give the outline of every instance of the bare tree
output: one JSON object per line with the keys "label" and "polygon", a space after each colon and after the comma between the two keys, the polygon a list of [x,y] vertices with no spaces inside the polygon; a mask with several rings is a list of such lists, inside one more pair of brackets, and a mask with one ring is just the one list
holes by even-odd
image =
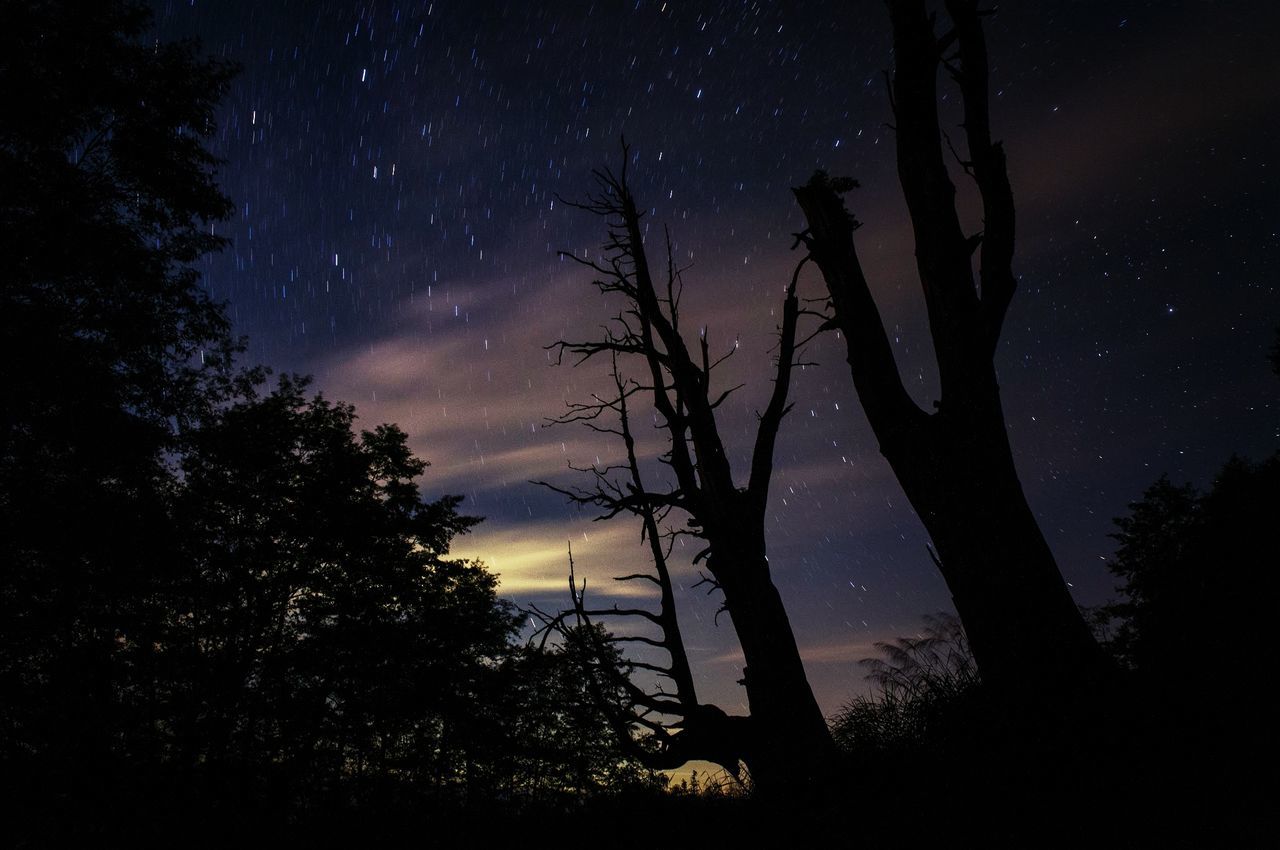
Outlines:
{"label": "bare tree", "polygon": [[[739,725],[736,747],[749,766],[756,787],[765,792],[821,775],[834,752],[827,726],[808,683],[785,608],[770,575],[764,527],[774,448],[780,424],[790,407],[786,399],[797,356],[797,324],[803,311],[796,293],[799,274],[807,258],[798,264],[785,294],[772,395],[759,420],[747,485],[737,486],[717,426],[716,411],[733,390],[713,391],[712,375],[721,358],[713,360],[705,328],[694,350],[686,343],[680,327],[681,270],[673,260],[669,235],[664,278],[660,291],[645,253],[640,213],[627,183],[625,143],[621,175],[605,170],[595,172],[599,192],[577,207],[607,220],[604,256],[596,260],[564,254],[597,273],[594,284],[602,294],[623,301],[601,340],[561,341],[551,347],[579,362],[603,354],[637,361],[644,381],[626,382],[615,374],[617,397],[570,410],[566,420],[594,418],[607,410],[620,414],[623,427],[614,431],[627,443],[629,461],[624,483],[616,482],[611,469],[591,469],[595,486],[586,491],[564,491],[577,502],[602,507],[605,518],[628,510],[642,516],[669,619],[658,622],[665,634],[661,647],[672,652],[671,679],[688,694],[676,700],[697,707],[682,650],[673,651],[678,642],[663,553],[656,519],[676,511],[688,519],[676,533],[697,537],[704,546],[693,561],[705,563],[709,585],[723,593],[724,605],[737,634],[746,662],[742,678],[751,712],[749,723]],[[626,400],[641,392],[649,394],[669,446],[662,460],[669,468],[675,484],[668,490],[652,490],[641,481],[626,416]]]}
{"label": "bare tree", "polygon": [[[1003,321],[1017,284],[1012,269],[1015,228],[1014,206],[1002,143],[992,141],[989,117],[987,49],[976,0],[946,0],[952,27],[939,37],[924,0],[889,0],[896,61],[891,83],[899,177],[914,230],[916,256],[941,382],[941,398],[929,413],[918,407],[905,390],[885,330],[854,247],[853,233],[860,226],[839,197],[856,184],[819,175],[793,191],[809,225],[801,238],[826,280],[835,324],[845,340],[854,385],[879,445],[936,546],[936,564],[947,581],[985,681],[997,687],[1047,693],[1099,675],[1104,659],[1073,601],[1025,497],[1010,451],[993,360]],[[940,65],[948,71],[962,94],[968,154],[959,167],[975,181],[983,203],[984,230],[969,236],[962,229],[944,156],[938,113],[937,78]],[[979,254],[979,274],[975,285],[972,257]]]}
{"label": "bare tree", "polygon": [[[532,638],[544,644],[554,634],[567,646],[576,642],[596,705],[610,713],[617,736],[632,755],[652,769],[675,769],[694,759],[715,762],[739,779],[741,763],[751,763],[749,718],[729,716],[717,706],[699,702],[678,619],[668,559],[678,532],[663,532],[660,528],[671,507],[638,496],[646,494],[632,431],[628,400],[646,388],[621,376],[615,351],[612,358],[613,396],[594,396],[592,402],[570,404],[568,412],[552,421],[555,425],[579,422],[596,431],[620,437],[626,450],[626,464],[578,469],[592,478],[592,487],[566,489],[544,482],[537,482],[562,494],[577,504],[599,506],[604,512],[596,519],[609,519],[626,512],[641,520],[641,542],[648,547],[654,571],[615,576],[614,581],[652,583],[658,592],[658,611],[637,607],[590,608],[586,602],[586,578],[578,586],[571,547],[569,551],[569,589],[573,608],[553,615],[531,606],[530,613],[542,623]],[[612,664],[619,645],[636,643],[656,648],[667,655],[666,665],[634,659]],[[603,619],[639,622],[651,633],[656,627],[659,637],[631,633],[619,634],[596,623]],[[645,690],[631,678],[635,670],[647,671],[657,679],[655,687]]]}

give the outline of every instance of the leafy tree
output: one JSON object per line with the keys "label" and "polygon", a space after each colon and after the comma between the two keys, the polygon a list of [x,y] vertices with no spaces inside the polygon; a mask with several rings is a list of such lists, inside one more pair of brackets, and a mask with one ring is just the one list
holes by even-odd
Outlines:
{"label": "leafy tree", "polygon": [[1107,609],[1118,622],[1111,647],[1126,664],[1155,677],[1180,683],[1205,679],[1247,680],[1264,661],[1270,638],[1268,627],[1276,587],[1273,524],[1280,511],[1280,454],[1256,463],[1233,457],[1220,471],[1206,494],[1189,485],[1175,486],[1163,477],[1147,490],[1142,500],[1130,505],[1130,514],[1116,519],[1118,548],[1108,567],[1119,579],[1124,598]]}
{"label": "leafy tree", "polygon": [[1120,543],[1116,555],[1108,564],[1109,570],[1123,581],[1118,588],[1126,598],[1103,607],[1102,612],[1112,633],[1106,644],[1120,661],[1131,667],[1140,662],[1137,657],[1144,654],[1138,645],[1151,630],[1152,601],[1162,595],[1160,584],[1169,577],[1160,573],[1183,562],[1189,527],[1195,522],[1199,493],[1189,484],[1175,487],[1165,476],[1146,490],[1141,501],[1129,504],[1130,515],[1114,519],[1119,531],[1112,537]]}
{"label": "leafy tree", "polygon": [[144,4],[122,0],[87,3],[5,0],[0,8],[0,289],[0,376],[5,398],[0,424],[0,689],[7,693],[0,714],[4,755],[41,760],[76,759],[85,782],[102,784],[95,768],[110,749],[118,699],[112,685],[120,635],[142,636],[154,621],[145,586],[169,559],[165,499],[173,481],[167,459],[178,432],[231,388],[230,358],[234,348],[223,312],[199,289],[190,262],[221,244],[209,224],[228,214],[229,202],[216,187],[203,138],[213,131],[212,114],[232,72],[225,64],[200,57],[191,44],[152,44],[143,39],[149,14]]}
{"label": "leafy tree", "polygon": [[512,653],[506,664],[505,693],[493,703],[500,750],[493,759],[508,793],[538,800],[563,801],[578,798],[661,790],[667,779],[644,764],[641,751],[629,745],[619,721],[629,709],[626,687],[629,665],[599,626],[583,623],[556,631],[556,641],[532,643]]}
{"label": "leafy tree", "polygon": [[[1161,478],[1116,522],[1118,547],[1108,566],[1120,581],[1121,600],[1103,608],[1115,625],[1109,647],[1130,668],[1131,716],[1139,721],[1124,726],[1127,769],[1135,774],[1119,796],[1135,809],[1163,813],[1179,811],[1180,830],[1196,829],[1239,847],[1264,843],[1274,826],[1267,817],[1270,791],[1258,780],[1274,761],[1273,715],[1263,685],[1272,666],[1274,601],[1278,592],[1273,528],[1280,511],[1280,457],[1279,453],[1257,463],[1234,457],[1222,468],[1206,492]],[[1205,818],[1181,813],[1210,812]]]}
{"label": "leafy tree", "polygon": [[496,579],[479,564],[446,558],[450,539],[478,522],[457,513],[458,496],[424,504],[414,481],[427,465],[409,452],[404,432],[387,424],[355,435],[353,408],[303,396],[304,381],[285,377],[272,393],[242,399],[213,415],[190,435],[182,458],[183,485],[176,499],[175,522],[183,531],[176,579],[168,589],[169,629],[158,652],[172,656],[174,745],[187,765],[239,764],[260,780],[276,774],[309,790],[337,786],[350,778],[421,782],[425,787],[454,781],[469,746],[470,718],[507,648],[515,617],[495,595]]}

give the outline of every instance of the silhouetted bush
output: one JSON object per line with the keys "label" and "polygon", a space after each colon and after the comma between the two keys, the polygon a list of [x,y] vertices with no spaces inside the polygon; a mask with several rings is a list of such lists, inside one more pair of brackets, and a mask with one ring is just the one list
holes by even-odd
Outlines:
{"label": "silhouetted bush", "polygon": [[1190,485],[1174,486],[1164,477],[1147,490],[1142,500],[1130,505],[1130,515],[1116,519],[1118,548],[1108,567],[1121,581],[1122,600],[1107,607],[1115,634],[1109,644],[1120,660],[1144,674],[1184,687],[1200,682],[1194,689],[1207,696],[1217,693],[1221,681],[1249,682],[1266,663],[1273,603],[1277,586],[1274,525],[1280,514],[1280,454],[1256,463],[1235,457],[1224,466],[1207,492],[1201,493]]}
{"label": "silhouetted bush", "polygon": [[940,743],[938,738],[947,723],[947,713],[974,696],[980,681],[961,623],[952,615],[941,613],[926,618],[920,635],[875,644],[883,657],[862,660],[862,664],[869,669],[865,677],[875,685],[875,690],[846,704],[831,721],[832,734],[841,749],[852,754],[869,751],[896,752],[923,748]]}

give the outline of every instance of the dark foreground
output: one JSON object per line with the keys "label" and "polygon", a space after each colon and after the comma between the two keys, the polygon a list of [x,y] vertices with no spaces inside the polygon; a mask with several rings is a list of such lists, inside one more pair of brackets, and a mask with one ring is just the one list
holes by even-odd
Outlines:
{"label": "dark foreground", "polygon": [[245,846],[417,846],[430,847],[595,845],[612,848],[680,846],[991,847],[1265,847],[1275,838],[1275,805],[1264,777],[1275,774],[1269,740],[1259,732],[1255,710],[1240,711],[1234,729],[1221,714],[1156,705],[1130,706],[1069,721],[1058,717],[1051,727],[1010,716],[998,717],[980,703],[950,707],[925,744],[846,753],[832,778],[767,796],[704,788],[697,793],[632,790],[595,796],[473,800],[386,786],[313,797],[305,803],[272,803],[272,788],[237,786],[233,776],[190,778],[117,774],[97,783],[86,773],[71,794],[62,782],[59,798],[8,774],[4,793],[22,812],[9,836],[14,846],[240,847]]}

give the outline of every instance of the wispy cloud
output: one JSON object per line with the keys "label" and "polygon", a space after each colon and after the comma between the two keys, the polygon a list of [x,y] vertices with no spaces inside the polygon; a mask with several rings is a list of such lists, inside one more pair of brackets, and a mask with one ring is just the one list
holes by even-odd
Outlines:
{"label": "wispy cloud", "polygon": [[[863,639],[862,640],[812,644],[800,646],[800,654],[806,664],[854,664],[862,660],[876,655],[875,640]],[[736,648],[730,651],[718,654],[706,659],[705,663],[716,665],[728,664],[741,665],[746,662],[741,648]]]}
{"label": "wispy cloud", "polygon": [[651,571],[645,548],[639,545],[637,524],[624,522],[597,523],[556,521],[518,523],[500,522],[483,524],[465,537],[456,539],[452,551],[455,556],[480,558],[500,577],[500,591],[508,595],[525,596],[559,594],[568,602],[569,551],[571,546],[579,585],[586,579],[588,598],[643,597],[653,596],[653,584],[641,581],[615,581],[615,576]]}

